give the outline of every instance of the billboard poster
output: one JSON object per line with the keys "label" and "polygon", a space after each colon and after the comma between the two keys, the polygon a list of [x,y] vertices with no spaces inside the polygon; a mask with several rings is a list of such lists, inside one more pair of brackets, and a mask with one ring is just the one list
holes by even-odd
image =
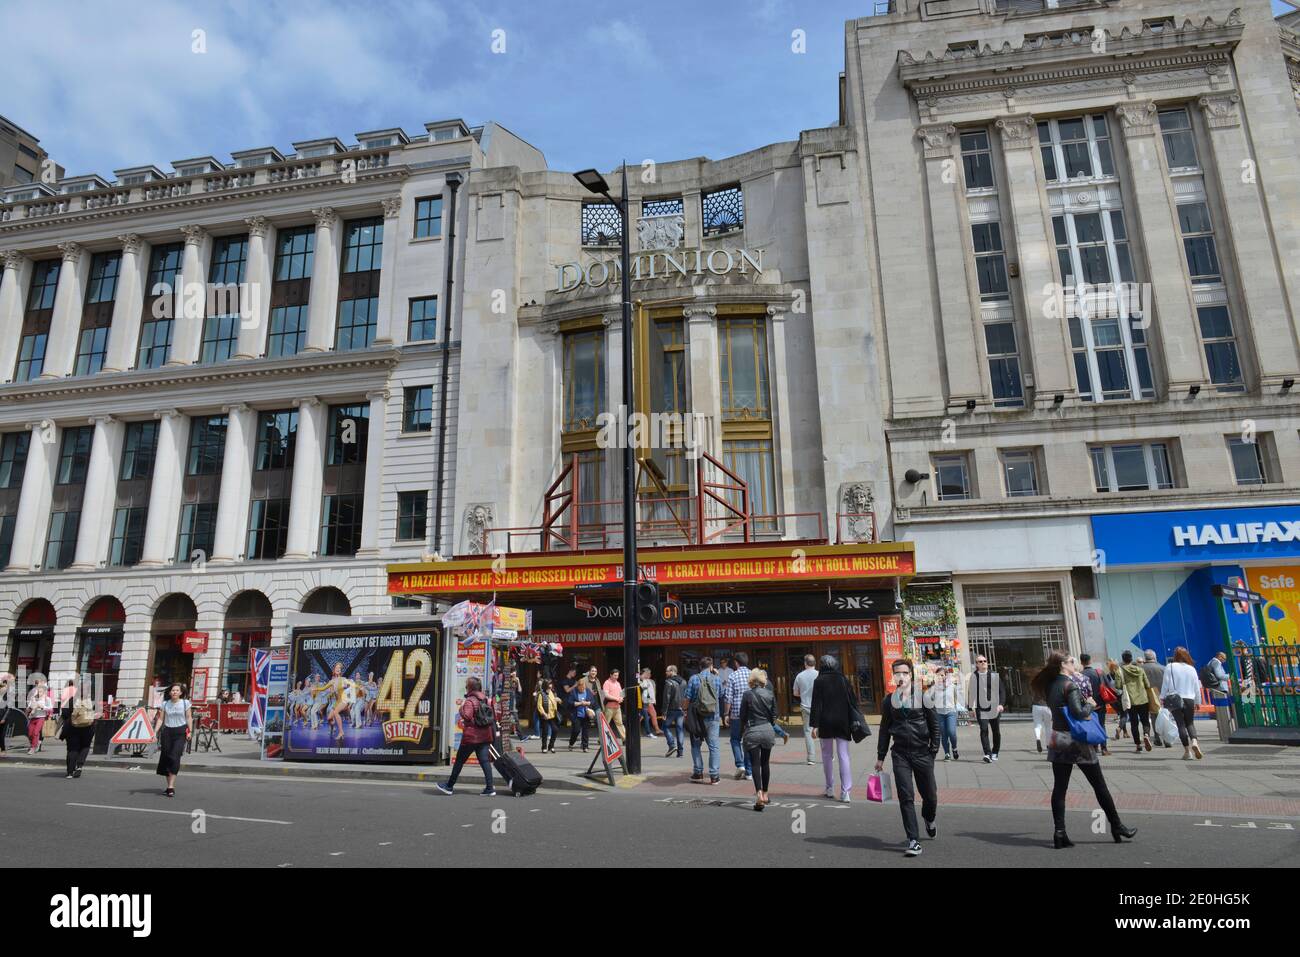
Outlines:
{"label": "billboard poster", "polygon": [[283,756],[287,760],[404,763],[429,763],[441,750],[435,710],[443,685],[440,664],[442,652],[442,626],[433,622],[410,621],[398,624],[331,626],[295,628],[291,642],[291,660],[284,718]]}
{"label": "billboard poster", "polygon": [[270,650],[269,673],[262,740],[262,759],[267,760],[278,760],[283,758],[283,734],[289,681],[290,652],[288,647],[278,647]]}
{"label": "billboard poster", "polygon": [[450,703],[447,726],[451,733],[450,750],[453,754],[459,748],[463,730],[459,717],[459,710],[464,701],[465,680],[469,677],[477,677],[485,690],[490,691],[488,672],[488,640],[480,638],[469,642],[457,641],[456,645],[452,679],[449,697]]}
{"label": "billboard poster", "polygon": [[902,616],[882,616],[879,620],[881,643],[882,670],[885,690],[891,693],[895,690],[892,671],[893,662],[903,657]]}
{"label": "billboard poster", "polygon": [[1264,599],[1262,610],[1269,643],[1295,645],[1300,642],[1300,565],[1245,568],[1249,589],[1259,593]]}

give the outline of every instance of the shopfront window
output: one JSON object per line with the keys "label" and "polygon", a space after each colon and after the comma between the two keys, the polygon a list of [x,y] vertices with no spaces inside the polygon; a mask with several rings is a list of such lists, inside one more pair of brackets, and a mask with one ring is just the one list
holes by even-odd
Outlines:
{"label": "shopfront window", "polygon": [[270,647],[270,631],[257,631],[255,632],[229,632],[226,636],[221,689],[239,693],[245,701],[249,701],[251,693],[250,676],[252,650]]}
{"label": "shopfront window", "polygon": [[854,680],[859,708],[864,711],[878,712],[880,708],[880,701],[877,689],[881,674],[881,651],[879,642],[853,644]]}

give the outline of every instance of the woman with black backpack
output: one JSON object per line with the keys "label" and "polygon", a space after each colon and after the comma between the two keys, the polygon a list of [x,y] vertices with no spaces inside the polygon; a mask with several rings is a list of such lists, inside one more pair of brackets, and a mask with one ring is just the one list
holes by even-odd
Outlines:
{"label": "woman with black backpack", "polygon": [[495,796],[491,755],[491,745],[494,740],[497,722],[494,707],[482,690],[481,682],[476,676],[466,678],[465,697],[459,710],[462,738],[456,754],[451,774],[446,784],[436,783],[435,788],[444,795],[453,795],[455,784],[465,763],[471,754],[475,755],[485,778],[485,789],[480,793],[484,796]]}

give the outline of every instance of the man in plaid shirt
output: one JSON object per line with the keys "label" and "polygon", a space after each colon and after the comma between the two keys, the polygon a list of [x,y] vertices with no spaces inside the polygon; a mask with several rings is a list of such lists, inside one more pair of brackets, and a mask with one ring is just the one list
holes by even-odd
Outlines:
{"label": "man in plaid shirt", "polygon": [[750,780],[752,772],[749,755],[744,751],[742,744],[743,729],[739,720],[742,700],[749,687],[748,683],[750,671],[747,666],[748,658],[744,651],[734,655],[735,670],[729,675],[722,691],[721,708],[723,713],[728,715],[730,722],[730,742],[737,769],[735,779]]}

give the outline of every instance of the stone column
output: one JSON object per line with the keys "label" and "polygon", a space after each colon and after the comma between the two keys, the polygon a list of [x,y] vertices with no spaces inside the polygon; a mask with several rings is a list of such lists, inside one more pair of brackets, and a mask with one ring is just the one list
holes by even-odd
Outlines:
{"label": "stone column", "polygon": [[11,382],[14,374],[21,337],[21,330],[25,308],[25,296],[32,274],[32,262],[24,255],[14,249],[3,253],[3,275],[0,279],[0,383]]}
{"label": "stone column", "polygon": [[316,220],[312,274],[310,285],[308,337],[303,351],[310,352],[330,351],[334,346],[340,266],[340,221],[334,210],[328,206],[312,210]]}
{"label": "stone column", "polygon": [[299,414],[291,489],[290,515],[285,558],[303,560],[310,559],[318,547],[324,458],[324,445],[328,411],[316,397],[300,399],[297,405]]}
{"label": "stone column", "polygon": [[1186,394],[1188,386],[1205,382],[1207,377],[1198,331],[1191,285],[1189,281],[1170,180],[1157,143],[1157,108],[1154,102],[1119,104],[1116,108],[1125,135],[1138,222],[1129,226],[1130,234],[1139,233],[1143,239],[1156,321],[1151,323],[1157,330],[1166,372],[1168,395]]}
{"label": "stone column", "polygon": [[[1284,378],[1295,378],[1300,372],[1300,359],[1297,355],[1297,336],[1300,332],[1300,279],[1295,262],[1289,264],[1293,298],[1288,309],[1287,293],[1277,267],[1278,259],[1271,240],[1267,215],[1254,171],[1254,162],[1241,124],[1240,95],[1234,91],[1203,95],[1197,102],[1203,110],[1213,150],[1217,185],[1222,195],[1237,271],[1237,278],[1249,318],[1234,316],[1234,328],[1240,340],[1247,327],[1253,340],[1254,356],[1262,387],[1278,386]],[[1221,261],[1226,257],[1226,245],[1221,240],[1216,243]]]}
{"label": "stone column", "polygon": [[[386,439],[386,405],[389,394],[385,389],[368,393],[369,407],[369,426],[367,444],[364,492],[362,536],[359,555],[378,556],[383,508],[383,470]],[[436,487],[430,489],[430,503],[436,492]]]}
{"label": "stone column", "polygon": [[149,512],[147,516],[144,544],[140,566],[159,566],[168,564],[174,559],[181,501],[181,487],[186,449],[186,418],[174,408],[155,413],[155,417],[159,422],[159,433],[151,484]]}
{"label": "stone column", "polygon": [[249,229],[248,258],[244,288],[241,292],[241,324],[235,358],[257,358],[264,354],[269,326],[269,317],[274,265],[276,229],[263,216],[255,216],[244,220]]}
{"label": "stone column", "polygon": [[254,453],[256,413],[245,404],[235,404],[223,408],[228,420],[224,450],[216,526],[211,563],[224,564],[233,562],[242,554],[250,501],[252,462]]}
{"label": "stone column", "polygon": [[[773,503],[788,516],[795,512],[795,492],[796,486],[792,424],[792,406],[790,396],[785,322],[787,314],[784,305],[768,305],[767,310],[770,333],[770,380],[774,434],[775,472],[780,485]],[[794,535],[796,519],[788,518],[781,521],[782,531],[786,537]]]}
{"label": "stone column", "polygon": [[1037,126],[1033,115],[1021,114],[1000,118],[996,124],[1000,131],[1006,169],[1008,204],[1014,231],[1022,295],[1025,304],[1034,378],[1034,405],[1041,408],[1051,408],[1055,394],[1063,394],[1068,399],[1078,394],[1071,373],[1072,357],[1070,351],[1066,318],[1055,309],[1058,286],[1052,264],[1055,249],[1041,190],[1042,177],[1037,159]]}
{"label": "stone column", "polygon": [[683,311],[686,323],[686,335],[688,343],[690,406],[693,414],[704,416],[708,434],[695,436],[701,444],[701,450],[718,456],[721,451],[721,401],[719,387],[719,348],[716,321],[717,309],[711,305],[687,305]]}
{"label": "stone column", "polygon": [[55,379],[70,375],[73,371],[85,295],[88,253],[76,242],[66,242],[58,245],[62,255],[62,263],[55,295],[47,350],[41,379]]}
{"label": "stone column", "polygon": [[145,695],[149,680],[147,672],[152,641],[151,623],[148,617],[128,614],[123,630],[123,644],[117,683],[117,699],[129,705],[147,705]]}
{"label": "stone column", "polygon": [[100,415],[89,419],[94,428],[72,569],[93,569],[105,562],[108,541],[110,537],[116,491],[117,477],[124,425],[110,416]]}
{"label": "stone column", "polygon": [[39,553],[48,524],[51,494],[58,455],[59,430],[51,421],[28,424],[31,435],[16,519],[9,564],[6,571],[29,572],[44,558]]}
{"label": "stone column", "polygon": [[400,215],[402,199],[400,194],[382,199],[384,214],[384,233],[382,245],[382,260],[378,299],[378,314],[373,345],[393,345],[392,330],[398,306],[393,292],[397,266],[396,261],[399,242],[402,236],[401,219]]}
{"label": "stone column", "polygon": [[173,345],[167,366],[194,364],[199,358],[206,302],[206,266],[211,252],[211,239],[201,226],[182,226],[185,243],[180,281],[181,289],[173,302]]}
{"label": "stone column", "polygon": [[104,371],[124,371],[134,367],[138,347],[149,259],[149,245],[136,234],[127,234],[117,237],[123,246]]}
{"label": "stone column", "polygon": [[931,224],[930,241],[938,277],[939,304],[943,334],[943,350],[947,375],[947,407],[962,407],[972,398],[980,405],[990,405],[990,393],[983,381],[978,341],[981,319],[978,291],[972,293],[971,256],[967,251],[970,228],[961,208],[964,197],[958,158],[955,154],[956,127],[948,124],[921,126],[917,134],[923,141]]}
{"label": "stone column", "polygon": [[[79,661],[80,650],[77,640],[77,631],[81,624],[81,621],[60,621],[55,627],[52,641],[50,671],[49,679],[51,688],[61,687],[67,680],[76,678]],[[94,689],[97,694],[103,694],[99,686]]]}

